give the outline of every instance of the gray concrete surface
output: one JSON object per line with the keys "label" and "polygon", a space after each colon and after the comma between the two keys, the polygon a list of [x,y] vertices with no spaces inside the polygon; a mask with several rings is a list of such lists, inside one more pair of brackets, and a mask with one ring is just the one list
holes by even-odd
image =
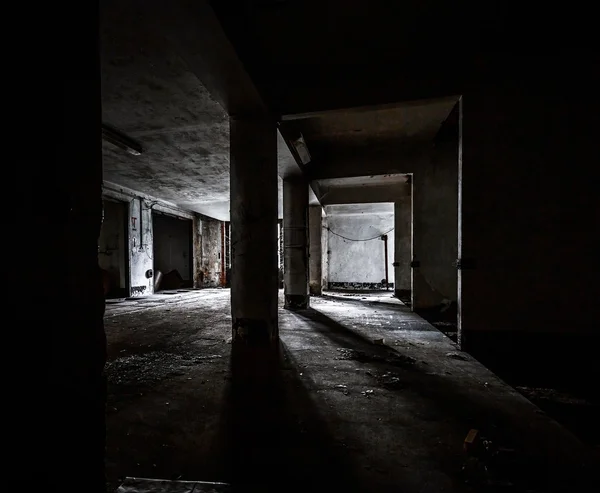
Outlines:
{"label": "gray concrete surface", "polygon": [[316,298],[308,311],[292,312],[282,310],[283,296],[280,290],[279,312],[282,351],[272,374],[253,384],[237,371],[230,343],[229,291],[207,289],[180,295],[141,311],[107,315],[108,363],[107,469],[109,484],[117,485],[119,476],[228,482],[244,491],[281,491],[282,483],[289,491],[402,491],[428,493],[486,491],[475,482],[477,475],[463,472],[467,457],[462,446],[469,429],[476,428],[502,446],[512,448],[511,464],[505,467],[496,481],[513,481],[509,491],[577,491],[597,459],[590,449],[471,357],[457,350],[451,341],[408,309],[398,306]]}
{"label": "gray concrete surface", "polygon": [[328,254],[323,249],[323,234],[327,232],[323,230],[323,208],[320,206],[310,206],[308,215],[309,223],[309,291],[311,295],[320,295],[323,288],[323,256]]}
{"label": "gray concrete surface", "polygon": [[202,287],[216,287],[221,285],[221,247],[222,243],[221,226],[221,222],[210,218],[206,218],[202,220],[202,236],[201,240],[202,246]]}
{"label": "gray concrete surface", "polygon": [[[328,216],[328,242],[329,260],[328,271],[329,283],[344,283],[379,284],[385,277],[384,243],[378,236],[388,232],[388,278],[390,283],[394,283],[394,269],[392,265],[394,258],[394,236],[393,232],[394,224],[393,204],[385,204],[386,208],[392,212],[369,213],[361,211],[363,207],[346,207],[342,210],[327,208]],[[375,238],[368,241],[351,241],[345,238],[356,240],[362,240],[370,238]],[[377,209],[384,210],[383,204]],[[349,212],[353,210],[362,212]]]}
{"label": "gray concrete surface", "polygon": [[406,296],[412,289],[412,272],[411,268],[412,252],[412,196],[397,198],[394,204],[394,242],[395,247],[394,256],[394,262],[398,264],[394,267],[395,279],[395,290],[398,295]]}
{"label": "gray concrete surface", "polygon": [[413,270],[413,308],[418,309],[438,306],[443,302],[457,302],[458,276],[456,265],[458,253],[458,105],[451,114],[440,130],[439,137],[432,151],[430,162],[414,173],[413,178],[413,258],[420,263]]}
{"label": "gray concrete surface", "polygon": [[393,202],[401,197],[410,195],[411,187],[408,181],[408,175],[402,174],[384,174],[353,177],[323,179],[314,181],[313,186],[317,191],[317,196],[320,202],[324,206],[338,204],[345,204],[389,202]]}
{"label": "gray concrete surface", "polygon": [[231,303],[234,344],[268,344],[277,340],[278,328],[277,318],[278,260],[278,202],[277,187],[278,183],[277,168],[277,129],[270,119],[245,120],[232,118],[230,122],[231,149]]}

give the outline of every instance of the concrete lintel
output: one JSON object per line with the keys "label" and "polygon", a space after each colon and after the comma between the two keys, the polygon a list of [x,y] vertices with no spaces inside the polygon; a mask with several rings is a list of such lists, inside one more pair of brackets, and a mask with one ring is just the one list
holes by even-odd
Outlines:
{"label": "concrete lintel", "polygon": [[139,192],[124,186],[105,181],[103,185],[103,195],[118,200],[128,202],[133,198],[139,198],[153,203],[153,209],[162,212],[180,217],[186,219],[194,219],[197,215],[194,213],[180,208],[174,204],[157,198],[150,195]]}
{"label": "concrete lintel", "polygon": [[460,96],[453,96],[438,98],[432,98],[400,101],[389,103],[337,108],[333,109],[325,109],[302,113],[290,114],[282,115],[281,120],[286,121],[302,120],[302,119],[326,117],[326,116],[353,113],[363,113],[390,109],[429,105],[433,102],[435,103],[456,101]]}

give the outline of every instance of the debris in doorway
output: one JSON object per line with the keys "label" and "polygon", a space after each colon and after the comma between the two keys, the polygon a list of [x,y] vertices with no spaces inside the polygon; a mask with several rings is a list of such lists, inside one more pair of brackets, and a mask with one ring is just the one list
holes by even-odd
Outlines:
{"label": "debris in doorway", "polygon": [[463,361],[467,361],[467,358],[464,356],[458,353],[452,352],[448,352],[450,353],[446,353],[446,356],[450,358]]}

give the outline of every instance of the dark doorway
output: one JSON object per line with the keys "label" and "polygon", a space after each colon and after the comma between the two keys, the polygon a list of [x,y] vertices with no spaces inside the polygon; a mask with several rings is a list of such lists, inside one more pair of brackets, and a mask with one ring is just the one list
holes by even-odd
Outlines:
{"label": "dark doorway", "polygon": [[192,231],[193,223],[188,219],[183,219],[158,212],[153,212],[153,235],[154,255],[155,291],[193,287]]}
{"label": "dark doorway", "polygon": [[105,199],[103,203],[104,211],[103,221],[98,242],[98,264],[103,271],[105,298],[123,298],[129,296],[129,272],[127,223],[125,219],[127,215],[127,203]]}

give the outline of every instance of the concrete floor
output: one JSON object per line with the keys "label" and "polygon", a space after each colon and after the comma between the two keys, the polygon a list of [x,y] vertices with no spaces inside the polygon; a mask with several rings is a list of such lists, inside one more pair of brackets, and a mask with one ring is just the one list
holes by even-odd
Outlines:
{"label": "concrete floor", "polygon": [[[108,364],[107,475],[112,492],[124,476],[228,482],[243,491],[306,490],[437,492],[487,491],[590,491],[590,475],[598,464],[599,455],[471,357],[459,352],[448,338],[405,307],[397,304],[372,304],[338,298],[311,298],[311,309],[295,313],[280,309],[281,348],[275,359],[263,354],[232,356],[229,290],[208,289],[150,298],[143,309],[141,300],[134,309],[118,311],[117,304],[108,307],[106,321],[109,356]],[[462,443],[472,427],[506,450],[483,474],[482,461],[468,460]]]}

